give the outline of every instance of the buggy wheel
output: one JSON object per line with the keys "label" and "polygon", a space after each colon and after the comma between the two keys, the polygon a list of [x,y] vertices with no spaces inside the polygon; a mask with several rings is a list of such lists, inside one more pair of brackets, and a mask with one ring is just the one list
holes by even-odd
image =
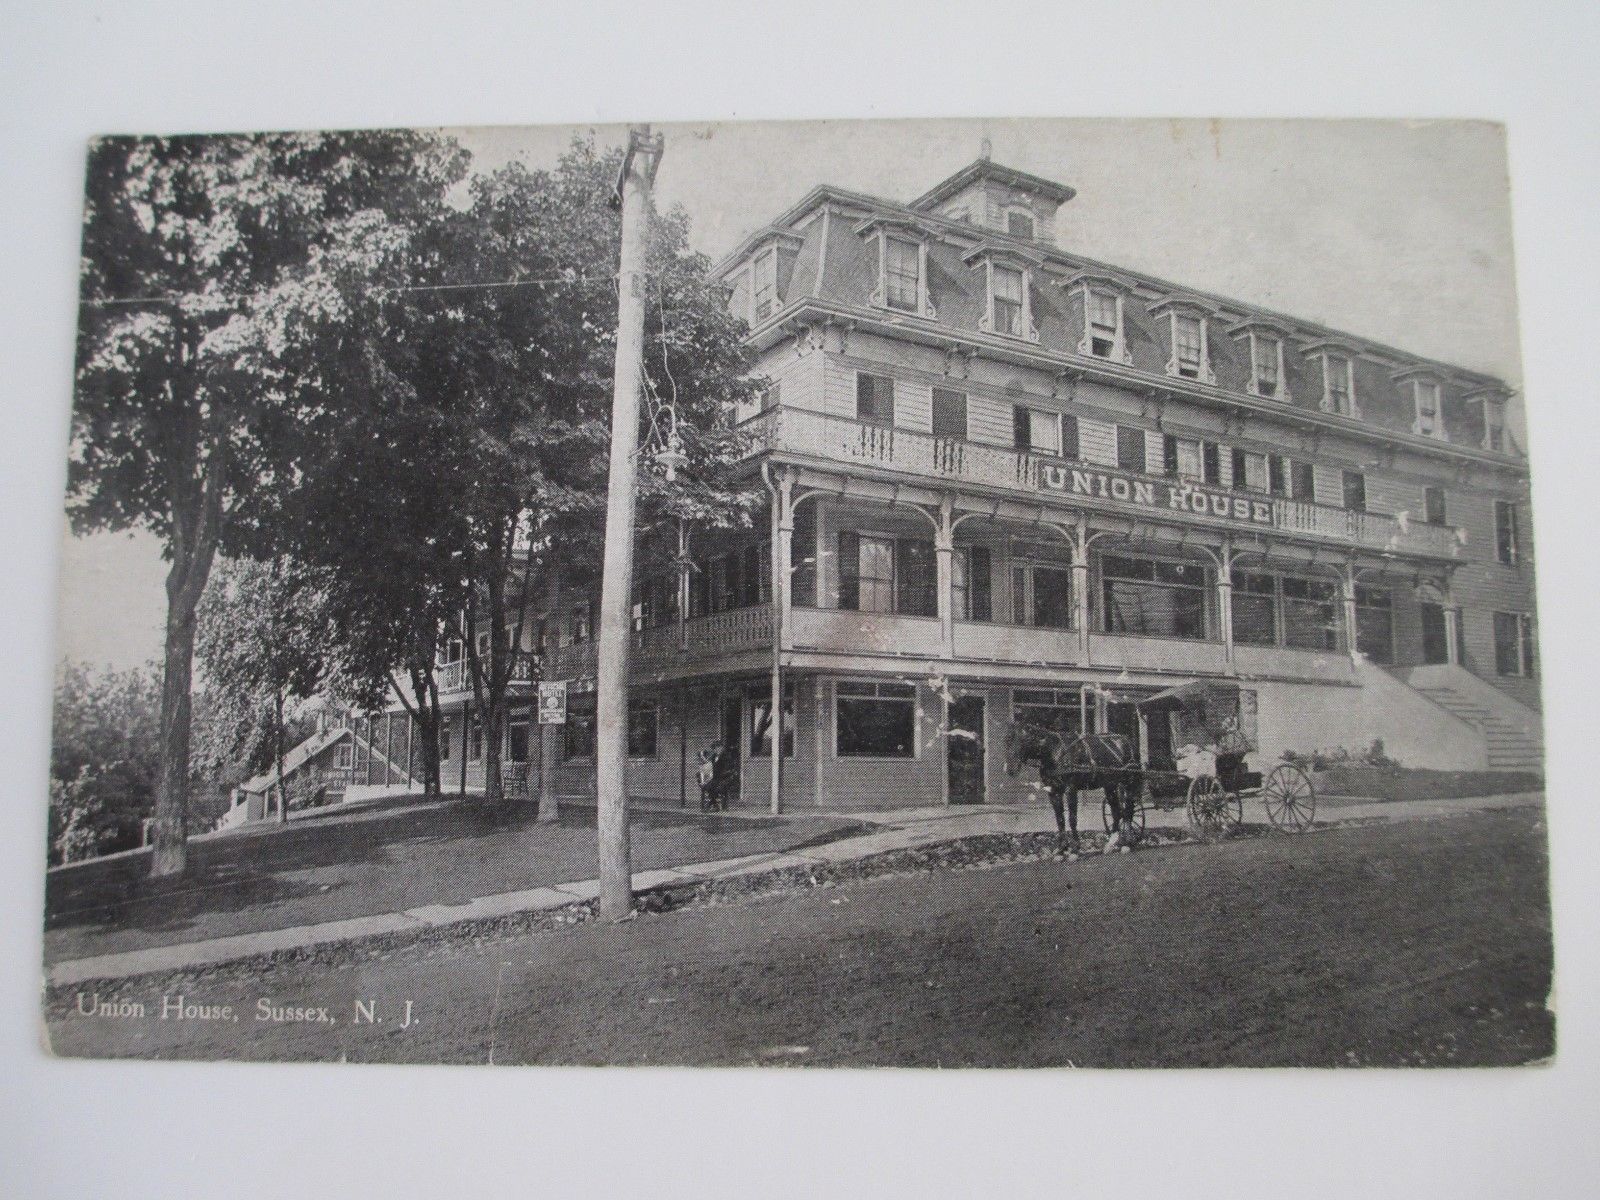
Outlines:
{"label": "buggy wheel", "polygon": [[1190,820],[1196,829],[1207,835],[1222,834],[1239,822],[1241,809],[1238,795],[1227,792],[1214,776],[1201,776],[1191,782],[1188,792],[1188,812]]}
{"label": "buggy wheel", "polygon": [[1308,775],[1297,766],[1285,763],[1274,768],[1262,783],[1261,794],[1269,820],[1276,828],[1289,832],[1302,832],[1313,824],[1315,805],[1315,789]]}
{"label": "buggy wheel", "polygon": [[[1147,786],[1140,789],[1134,800],[1132,815],[1132,828],[1135,835],[1144,833],[1146,823],[1146,811],[1149,801]],[[1110,799],[1106,796],[1102,803],[1102,818],[1104,830],[1109,834],[1115,831],[1115,823]]]}

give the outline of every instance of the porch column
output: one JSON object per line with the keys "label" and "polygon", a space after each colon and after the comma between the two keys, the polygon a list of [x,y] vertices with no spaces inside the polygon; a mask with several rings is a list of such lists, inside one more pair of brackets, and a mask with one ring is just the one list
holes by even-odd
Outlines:
{"label": "porch column", "polygon": [[1341,588],[1347,645],[1347,651],[1353,666],[1358,661],[1357,636],[1357,613],[1355,579],[1355,571],[1352,563],[1346,563],[1341,580]]}
{"label": "porch column", "polygon": [[782,812],[781,788],[782,784],[783,737],[782,653],[788,638],[788,620],[790,604],[790,579],[793,528],[793,473],[786,470],[779,474],[772,504],[772,542],[773,654],[772,658],[769,730],[770,746],[770,783],[769,810],[776,815]]}
{"label": "porch column", "polygon": [[1234,637],[1233,633],[1231,568],[1233,553],[1231,538],[1225,538],[1221,546],[1218,576],[1216,585],[1218,605],[1218,614],[1225,651],[1225,661],[1231,673],[1234,666]]}
{"label": "porch column", "polygon": [[469,746],[471,721],[470,716],[470,700],[464,700],[461,714],[462,736],[460,760],[459,793],[463,798],[466,794],[467,759]]}
{"label": "porch column", "polygon": [[1074,622],[1078,631],[1079,651],[1082,662],[1087,665],[1089,658],[1089,640],[1091,612],[1088,573],[1088,539],[1085,525],[1080,523],[1074,527],[1073,558],[1071,566],[1074,609]]}
{"label": "porch column", "polygon": [[936,531],[935,544],[938,602],[938,611],[941,623],[941,653],[944,658],[953,658],[954,640],[953,573],[953,528],[952,517],[953,503],[950,494],[945,494],[940,499],[939,521]]}

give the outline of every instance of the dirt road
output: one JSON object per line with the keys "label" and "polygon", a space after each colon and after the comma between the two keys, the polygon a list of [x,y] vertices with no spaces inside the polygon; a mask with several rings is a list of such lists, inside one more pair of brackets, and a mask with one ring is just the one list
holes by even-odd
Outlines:
{"label": "dirt road", "polygon": [[[162,1057],[544,1063],[1106,1066],[1515,1064],[1551,1054],[1555,1029],[1544,1005],[1552,970],[1544,824],[1537,809],[1153,850],[1072,864],[1043,863],[883,879],[647,916],[618,927],[593,924],[495,941],[406,949],[378,959],[284,966],[255,979],[218,972],[184,980],[134,981],[116,991],[57,997],[50,1028],[58,1052]],[[139,1015],[83,1014],[113,1000],[144,1007]]]}

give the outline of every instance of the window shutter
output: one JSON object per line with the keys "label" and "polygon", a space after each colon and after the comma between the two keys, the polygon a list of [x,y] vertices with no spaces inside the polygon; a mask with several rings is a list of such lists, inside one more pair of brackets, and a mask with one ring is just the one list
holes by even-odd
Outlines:
{"label": "window shutter", "polygon": [[1292,495],[1294,499],[1304,501],[1314,501],[1315,495],[1313,465],[1308,462],[1296,461],[1292,463],[1291,478]]}
{"label": "window shutter", "polygon": [[1232,484],[1233,490],[1239,491],[1246,490],[1248,481],[1247,455],[1243,449],[1233,448],[1231,452]]}
{"label": "window shutter", "polygon": [[1013,446],[1021,451],[1031,448],[1030,415],[1030,410],[1020,405],[1013,408]]}
{"label": "window shutter", "polygon": [[892,425],[894,413],[892,379],[873,375],[862,372],[857,374],[857,420],[883,425]]}
{"label": "window shutter", "polygon": [[1079,432],[1077,418],[1070,414],[1064,414],[1061,419],[1062,439],[1061,453],[1064,458],[1075,460],[1081,458]]}
{"label": "window shutter", "polygon": [[1220,450],[1216,443],[1205,441],[1201,443],[1202,463],[1202,476],[1205,483],[1212,485],[1220,485]]}
{"label": "window shutter", "polygon": [[1285,478],[1287,461],[1282,455],[1268,455],[1268,483],[1271,494],[1280,496],[1287,494],[1287,483]]}
{"label": "window shutter", "polygon": [[1344,506],[1349,510],[1363,513],[1366,509],[1366,499],[1365,478],[1363,472],[1345,471],[1343,477]]}
{"label": "window shutter", "polygon": [[1176,437],[1172,435],[1163,435],[1163,472],[1170,477],[1176,477],[1178,473],[1178,446]]}
{"label": "window shutter", "polygon": [[860,539],[858,533],[851,531],[841,531],[838,536],[839,606],[843,610],[857,611],[860,606]]}
{"label": "window shutter", "polygon": [[967,421],[967,399],[964,393],[936,387],[932,393],[932,432],[937,436],[960,438],[964,439],[968,436]]}
{"label": "window shutter", "polygon": [[968,549],[968,578],[969,602],[973,621],[991,621],[992,615],[991,550],[987,547],[973,546]]}
{"label": "window shutter", "polygon": [[1145,470],[1145,437],[1143,429],[1117,426],[1117,456],[1119,469],[1142,474]]}

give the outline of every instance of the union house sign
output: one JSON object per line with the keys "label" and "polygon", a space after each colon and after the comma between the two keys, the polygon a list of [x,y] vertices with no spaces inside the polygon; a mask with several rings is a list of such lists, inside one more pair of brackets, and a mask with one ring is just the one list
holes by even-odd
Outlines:
{"label": "union house sign", "polygon": [[1255,525],[1273,525],[1273,511],[1270,501],[1196,485],[1188,481],[1164,482],[1138,478],[1114,471],[1046,463],[1039,470],[1040,487],[1045,490],[1139,506],[1207,516]]}

